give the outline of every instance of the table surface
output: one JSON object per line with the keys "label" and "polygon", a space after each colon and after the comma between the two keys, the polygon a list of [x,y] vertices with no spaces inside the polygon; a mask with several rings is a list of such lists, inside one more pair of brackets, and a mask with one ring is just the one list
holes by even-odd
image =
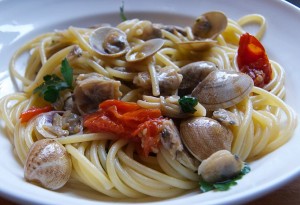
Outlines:
{"label": "table surface", "polygon": [[[245,205],[264,205],[268,204],[277,205],[283,205],[281,204],[289,205],[300,204],[300,176],[296,177],[293,181],[282,187],[281,187],[275,191],[268,194],[260,198],[250,202]],[[0,196],[0,204],[3,205],[17,205],[17,204],[11,201]],[[300,7],[300,0],[286,0],[295,5],[299,7]]]}

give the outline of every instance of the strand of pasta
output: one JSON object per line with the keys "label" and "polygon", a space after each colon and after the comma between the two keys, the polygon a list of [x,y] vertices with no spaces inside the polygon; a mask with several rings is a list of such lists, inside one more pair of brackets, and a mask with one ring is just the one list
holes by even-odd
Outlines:
{"label": "strand of pasta", "polygon": [[275,96],[271,93],[262,89],[255,87],[252,91],[258,94],[267,96],[269,105],[279,106],[283,111],[286,115],[287,119],[285,125],[286,123],[285,129],[281,129],[279,134],[280,138],[278,138],[268,144],[266,148],[263,150],[261,154],[264,155],[271,152],[288,141],[290,139],[297,124],[296,115],[292,109],[285,103],[279,98]]}
{"label": "strand of pasta", "polygon": [[32,40],[28,42],[16,51],[12,57],[9,64],[9,70],[12,76],[13,76],[21,81],[24,85],[28,85],[31,84],[31,81],[28,79],[22,76],[16,69],[16,62],[17,60],[21,55],[22,54],[34,47],[35,47],[36,43],[41,40],[45,38],[46,37],[51,36],[54,34],[52,33],[47,33],[42,35],[41,35]]}
{"label": "strand of pasta", "polygon": [[[16,122],[17,123],[19,115],[23,110],[24,105],[26,105],[28,97],[23,93],[14,93],[1,98],[0,103],[0,107],[1,117],[2,119],[5,123],[7,129],[10,136],[13,135],[13,134]],[[11,105],[12,102],[15,102],[14,105]],[[14,114],[12,116],[12,113],[16,113]],[[15,112],[12,110],[16,110]]]}
{"label": "strand of pasta", "polygon": [[57,138],[57,141],[61,143],[62,144],[71,144],[81,142],[95,141],[102,140],[115,140],[116,138],[116,136],[109,133],[91,133],[87,134],[80,134],[68,136],[61,138]]}
{"label": "strand of pasta", "polygon": [[102,185],[106,190],[110,190],[113,186],[113,185],[107,177],[100,171],[89,161],[84,157],[83,153],[80,153],[76,148],[69,144],[65,146],[68,152],[69,153],[76,159],[77,159],[80,164],[80,167],[84,167],[86,171],[87,172],[95,177]]}
{"label": "strand of pasta", "polygon": [[271,60],[270,61],[273,73],[273,77],[269,84],[264,87],[264,89],[269,90],[272,94],[276,95],[282,99],[285,94],[286,93],[280,93],[285,91],[283,90],[285,78],[285,72],[284,70],[278,63]]}
{"label": "strand of pasta", "polygon": [[152,93],[155,97],[156,96],[160,95],[160,91],[158,79],[158,76],[157,76],[154,64],[154,62],[150,62],[148,65],[148,70],[150,74],[151,81],[152,87]]}
{"label": "strand of pasta", "polygon": [[118,152],[119,148],[120,149],[127,144],[127,141],[125,140],[118,140],[109,150],[107,157],[106,163],[107,171],[112,182],[117,189],[123,194],[129,197],[131,197],[136,198],[144,196],[138,192],[127,186],[124,183],[119,177],[116,170],[116,166],[115,166],[117,162],[115,161],[117,160],[115,157]]}
{"label": "strand of pasta", "polygon": [[252,14],[250,15],[246,15],[240,18],[240,19],[236,22],[242,27],[247,24],[252,23],[250,24],[257,23],[260,27],[255,35],[256,38],[260,40],[265,32],[266,28],[266,22],[265,18],[261,15],[257,14]]}
{"label": "strand of pasta", "polygon": [[43,77],[48,74],[52,74],[50,73],[54,70],[52,69],[60,66],[61,62],[67,55],[69,53],[74,49],[74,46],[70,46],[64,49],[63,49],[55,54],[49,59],[47,61],[41,68],[38,73],[34,81],[28,86],[24,88],[24,91],[27,93],[32,93],[34,89],[35,88],[42,83]]}
{"label": "strand of pasta", "polygon": [[253,108],[252,106],[252,102],[248,99],[245,99],[243,104],[245,108],[244,116],[243,120],[238,128],[234,127],[233,129],[235,138],[234,139],[232,145],[232,153],[234,153],[238,155],[240,155],[242,151],[242,146],[244,142],[245,144],[246,133],[247,135],[247,130],[251,121]]}
{"label": "strand of pasta", "polygon": [[98,146],[97,153],[101,164],[105,171],[107,172],[107,168],[106,164],[107,156],[106,148],[107,140],[102,140],[98,142]]}
{"label": "strand of pasta", "polygon": [[80,160],[79,160],[72,156],[72,163],[74,168],[74,172],[78,175],[79,178],[77,179],[79,180],[83,183],[104,194],[111,197],[118,198],[124,198],[125,196],[116,190],[114,189],[110,189],[108,190],[103,187],[102,182],[99,182],[99,181],[96,176],[92,175],[89,174],[88,170],[83,167],[80,163]]}
{"label": "strand of pasta", "polygon": [[137,74],[138,73],[130,72],[125,72],[116,70],[109,67],[106,67],[106,70],[110,75],[111,76],[127,81],[132,81]]}
{"label": "strand of pasta", "polygon": [[165,173],[170,176],[175,178],[183,180],[185,178],[182,176],[171,167],[171,166],[162,155],[163,154],[159,153],[157,155],[157,160],[164,173]]}
{"label": "strand of pasta", "polygon": [[129,174],[125,168],[121,167],[120,163],[117,160],[116,162],[116,166],[118,174],[119,174],[126,183],[129,186],[137,191],[138,191],[144,194],[155,197],[170,197],[178,195],[178,194],[183,192],[184,191],[176,188],[173,188],[163,189],[155,187],[154,188],[150,186],[144,182],[141,183],[137,181]]}
{"label": "strand of pasta", "polygon": [[166,159],[167,163],[178,173],[186,178],[196,182],[199,181],[199,177],[198,174],[194,173],[193,171],[188,169],[182,165],[176,160],[167,160],[168,159],[172,158],[169,152],[163,148],[162,149],[161,147],[160,152],[165,159]]}
{"label": "strand of pasta", "polygon": [[109,69],[105,69],[100,65],[94,61],[89,59],[86,59],[86,63],[96,71],[96,72],[108,77],[110,77],[110,73],[112,73],[107,70]]}
{"label": "strand of pasta", "polygon": [[118,158],[129,167],[135,170],[144,174],[144,175],[149,177],[163,182],[172,186],[184,189],[191,189],[196,187],[197,185],[198,184],[193,182],[187,181],[185,181],[174,178],[151,169],[143,165],[128,157],[124,152],[120,150],[118,153]]}
{"label": "strand of pasta", "polygon": [[242,160],[245,161],[247,160],[250,153],[253,148],[254,136],[254,126],[253,121],[250,121],[250,123],[246,132],[247,132],[245,136],[244,143],[242,145],[241,150],[239,155]]}
{"label": "strand of pasta", "polygon": [[[262,131],[260,129],[260,134],[259,138],[252,151],[251,152],[251,156],[252,158],[259,155],[260,152],[266,147],[268,142],[269,142],[270,138],[272,135],[273,134],[277,135],[278,131],[278,128],[277,130],[275,126],[274,128],[274,118],[272,121],[272,118],[270,124],[266,125]],[[267,117],[266,113],[261,113]],[[271,130],[275,129],[274,130],[274,131]],[[269,117],[271,117],[270,115]]]}

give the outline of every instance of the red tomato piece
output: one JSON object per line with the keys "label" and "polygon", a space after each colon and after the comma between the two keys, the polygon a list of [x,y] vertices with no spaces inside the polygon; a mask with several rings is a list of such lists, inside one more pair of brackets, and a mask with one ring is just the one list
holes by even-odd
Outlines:
{"label": "red tomato piece", "polygon": [[111,99],[112,100],[107,100],[103,102],[99,105],[99,109],[100,108],[104,110],[112,106],[116,106],[118,113],[122,114],[128,112],[140,109],[141,108],[137,103],[129,102],[124,102],[119,100]]}
{"label": "red tomato piece", "polygon": [[147,156],[148,156],[151,151],[153,152],[157,152],[160,141],[159,133],[160,135],[162,128],[162,123],[163,119],[151,119],[153,120],[149,120],[139,125],[137,129],[135,130],[134,135],[138,136],[141,140],[141,148],[142,155]]}
{"label": "red tomato piece", "polygon": [[240,38],[238,52],[237,60],[238,66],[240,71],[247,74],[253,79],[254,83],[254,85],[259,87],[263,87],[270,82],[272,74],[272,69],[268,58],[264,48],[262,44],[253,36],[248,33],[244,33]]}
{"label": "red tomato piece", "polygon": [[27,122],[37,115],[43,113],[51,111],[53,109],[52,106],[48,105],[50,106],[40,107],[32,107],[30,108],[26,111],[21,113],[20,118],[22,123]]}
{"label": "red tomato piece", "polygon": [[115,134],[121,138],[131,139],[132,141],[141,143],[139,149],[143,155],[147,156],[150,152],[158,149],[158,144],[160,140],[159,135],[161,130],[160,122],[162,119],[161,111],[158,109],[146,109],[141,107],[135,103],[128,102],[124,102],[117,100],[108,100],[103,102],[99,105],[99,109],[96,113],[89,114],[84,117],[84,125],[89,131],[94,132],[109,132]]}

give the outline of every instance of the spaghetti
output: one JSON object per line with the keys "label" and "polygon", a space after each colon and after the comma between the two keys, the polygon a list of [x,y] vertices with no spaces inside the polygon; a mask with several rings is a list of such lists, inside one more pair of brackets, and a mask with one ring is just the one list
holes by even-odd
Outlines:
{"label": "spaghetti", "polygon": [[[218,69],[240,71],[236,61],[239,37],[244,34],[243,25],[252,23],[260,25],[255,37],[260,40],[265,32],[266,24],[264,16],[253,14],[242,17],[238,22],[229,19],[225,30],[215,38],[216,42],[210,49],[190,51],[177,46],[182,42],[192,41],[196,38],[192,28],[188,26],[184,28],[174,26],[171,30],[164,25],[159,25],[160,38],[164,40],[163,46],[148,59],[136,63],[127,61],[124,55],[117,57],[103,57],[89,44],[89,39],[95,29],[71,27],[65,30],[44,34],[28,42],[17,51],[12,58],[9,67],[12,78],[20,80],[24,87],[23,91],[3,97],[0,101],[1,117],[5,124],[8,136],[20,160],[24,164],[29,151],[34,142],[44,138],[36,132],[36,123],[34,119],[22,124],[19,118],[22,113],[32,107],[42,107],[49,104],[38,95],[33,93],[36,88],[43,83],[44,76],[54,74],[61,76],[59,69],[62,61],[66,58],[73,69],[73,75],[77,77],[83,74],[95,73],[111,80],[120,82],[119,86],[120,94],[112,98],[118,98],[122,101],[135,102],[142,108],[149,109],[159,109],[163,116],[170,118],[182,118],[208,116],[212,114],[201,103],[197,103],[194,114],[183,114],[179,103],[178,88],[171,89],[169,85],[165,85],[170,79],[161,82],[159,78],[168,72],[179,73],[181,67],[193,62],[202,61],[207,61],[215,64]],[[122,198],[126,197],[139,198],[147,196],[160,197],[173,197],[181,194],[198,186],[199,176],[193,170],[174,159],[172,155],[164,146],[160,146],[157,152],[147,157],[138,154],[135,143],[128,139],[121,139],[112,134],[100,132],[96,133],[89,133],[85,129],[82,133],[56,138],[58,142],[64,145],[72,160],[72,177],[109,197]],[[271,81],[262,88],[254,86],[250,94],[237,104],[228,108],[240,121],[240,125],[230,127],[233,134],[233,139],[230,151],[238,156],[243,160],[250,161],[261,157],[273,151],[284,144],[291,138],[296,125],[296,117],[294,112],[283,100],[285,96],[284,82],[285,78],[284,69],[274,61],[270,61],[272,72]],[[147,41],[146,32],[154,25],[149,21],[134,19],[122,22],[115,27],[124,32],[130,47],[134,47]],[[26,52],[30,52],[25,74],[20,73],[15,65],[18,58]]]}

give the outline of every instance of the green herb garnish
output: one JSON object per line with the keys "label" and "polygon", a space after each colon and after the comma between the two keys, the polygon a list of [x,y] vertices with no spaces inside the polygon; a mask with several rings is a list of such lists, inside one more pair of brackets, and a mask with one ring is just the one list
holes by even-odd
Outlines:
{"label": "green herb garnish", "polygon": [[44,76],[43,81],[44,79],[44,82],[36,88],[34,89],[33,93],[39,93],[40,96],[43,96],[44,99],[49,102],[52,103],[56,102],[59,97],[59,92],[61,91],[72,87],[73,79],[73,70],[70,66],[67,60],[68,59],[64,59],[61,64],[61,68],[60,70],[64,79],[59,78],[56,74],[48,75]]}
{"label": "green herb garnish", "polygon": [[180,105],[183,112],[186,113],[192,113],[196,112],[196,109],[194,107],[198,104],[198,100],[194,97],[184,96],[180,98],[178,102],[179,102]]}
{"label": "green herb garnish", "polygon": [[124,13],[124,1],[122,1],[122,5],[120,7],[120,16],[122,20],[122,21],[126,21],[127,19]]}
{"label": "green herb garnish", "polygon": [[251,171],[250,167],[246,164],[245,164],[243,168],[237,176],[233,178],[222,182],[212,183],[205,182],[205,181],[201,179],[199,185],[200,183],[200,190],[203,192],[207,192],[212,190],[225,191],[229,189],[231,188],[229,187],[236,185],[237,183],[236,181],[242,178],[243,176]]}
{"label": "green herb garnish", "polygon": [[69,63],[68,62],[66,58],[62,61],[61,66],[61,72],[63,76],[64,80],[65,80],[69,87],[72,87],[73,79],[73,70]]}

